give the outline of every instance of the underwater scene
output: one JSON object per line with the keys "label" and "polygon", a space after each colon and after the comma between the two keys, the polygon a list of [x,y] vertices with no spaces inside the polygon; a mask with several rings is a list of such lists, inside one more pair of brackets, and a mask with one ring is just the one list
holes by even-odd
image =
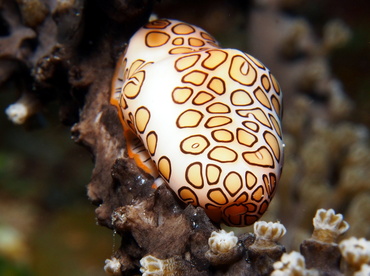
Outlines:
{"label": "underwater scene", "polygon": [[41,0],[21,1],[5,0],[0,3],[0,213],[0,275],[18,276],[51,275],[370,275],[370,17],[370,2],[364,0],[355,2],[326,0],[230,0],[178,1],[174,0],[56,1]]}

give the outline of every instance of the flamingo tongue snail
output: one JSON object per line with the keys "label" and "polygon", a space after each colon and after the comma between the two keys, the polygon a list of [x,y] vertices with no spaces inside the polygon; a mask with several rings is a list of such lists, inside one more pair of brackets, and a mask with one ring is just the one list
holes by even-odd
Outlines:
{"label": "flamingo tongue snail", "polygon": [[148,23],[136,32],[130,41],[125,53],[121,56],[112,82],[111,103],[117,107],[127,141],[129,156],[133,158],[142,169],[156,177],[161,177],[183,202],[203,207],[210,218],[216,222],[222,222],[232,226],[243,226],[252,224],[262,216],[271,201],[281,174],[283,161],[283,148],[281,124],[282,106],[282,93],[276,80],[266,67],[254,57],[235,49],[222,49],[211,35],[200,28],[177,20],[159,19]]}

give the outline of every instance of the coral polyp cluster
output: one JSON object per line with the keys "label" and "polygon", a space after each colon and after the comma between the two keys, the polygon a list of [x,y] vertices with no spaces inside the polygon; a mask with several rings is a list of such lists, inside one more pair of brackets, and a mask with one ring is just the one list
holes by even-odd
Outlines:
{"label": "coral polyp cluster", "polygon": [[[192,247],[188,250],[184,248],[182,254],[168,255],[154,248],[140,260],[140,271],[145,275],[204,275],[210,271],[217,271],[217,267],[223,267],[222,274],[215,273],[215,275],[240,275],[232,273],[241,273],[252,275],[294,276],[299,275],[306,276],[354,274],[361,275],[362,271],[367,271],[370,258],[370,242],[363,238],[359,239],[352,237],[338,243],[339,236],[343,235],[349,228],[348,223],[344,221],[342,214],[337,214],[332,210],[319,209],[313,221],[314,227],[313,234],[301,243],[300,252],[294,251],[286,253],[286,248],[278,242],[287,232],[283,224],[263,221],[257,222],[254,227],[254,233],[247,233],[235,235],[233,231],[220,230],[209,232],[202,223],[193,228],[193,234],[188,238]],[[119,260],[127,259],[119,249],[111,259],[106,261],[105,270],[110,274],[125,272],[127,267],[136,265],[132,263],[125,267]],[[119,228],[119,224],[117,220],[115,225]],[[141,221],[143,225],[148,221]]]}
{"label": "coral polyp cluster", "polygon": [[338,240],[339,236],[344,234],[349,228],[348,223],[343,220],[342,214],[335,214],[333,209],[326,210],[324,209],[318,209],[316,215],[313,220],[314,230],[311,238],[304,241],[300,246],[300,253],[295,251],[283,254],[280,261],[273,264],[274,270],[271,275],[275,276],[282,275],[313,275],[344,275],[367,275],[368,268],[368,264],[370,260],[370,242],[363,238],[358,239],[354,237],[343,240],[338,244]]}

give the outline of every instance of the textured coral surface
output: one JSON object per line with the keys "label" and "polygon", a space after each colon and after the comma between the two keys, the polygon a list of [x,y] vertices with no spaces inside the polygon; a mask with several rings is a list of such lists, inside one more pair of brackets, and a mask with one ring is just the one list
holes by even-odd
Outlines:
{"label": "textured coral surface", "polygon": [[[210,250],[208,239],[220,227],[211,223],[202,209],[182,205],[165,185],[156,190],[151,189],[153,179],[138,168],[125,154],[125,143],[115,108],[109,105],[110,82],[116,61],[132,33],[146,22],[153,9],[161,16],[183,20],[200,26],[216,37],[224,47],[240,48],[259,58],[270,68],[281,84],[285,96],[283,124],[286,148],[285,167],[277,194],[263,220],[270,221],[280,220],[288,231],[281,241],[289,251],[298,250],[302,240],[301,252],[305,259],[302,271],[313,269],[339,276],[344,271],[359,270],[348,265],[340,266],[341,254],[336,243],[320,242],[311,238],[312,218],[318,208],[332,208],[343,215],[352,228],[344,235],[370,238],[370,181],[370,160],[368,102],[369,83],[359,81],[368,75],[368,52],[364,52],[363,27],[366,17],[361,8],[331,1],[229,1],[190,1],[181,5],[174,1],[155,2],[150,0],[132,1],[17,1],[5,0],[0,3],[0,71],[1,107],[5,108],[17,99],[29,109],[24,128],[33,129],[42,125],[48,130],[47,139],[68,139],[68,134],[53,135],[51,124],[56,124],[56,117],[71,128],[73,140],[86,148],[93,157],[94,167],[87,189],[89,198],[96,207],[95,213],[98,224],[112,229],[121,237],[119,248],[110,257],[111,237],[107,239],[109,249],[94,274],[86,268],[85,275],[101,275],[105,258],[116,258],[109,271],[126,275],[149,273],[145,266],[159,268],[182,275],[267,275],[274,270],[273,262],[280,261],[284,263],[288,257],[281,258],[286,248],[274,241],[265,246],[251,233],[253,229],[234,230],[239,242],[222,254]],[[72,156],[68,166],[54,166],[53,177],[46,178],[44,171],[38,173],[39,161],[44,156],[63,159],[70,155],[81,155],[64,146],[58,150],[50,150],[44,138],[23,140],[14,137],[23,133],[12,130],[1,138],[6,146],[9,139],[20,146],[34,148],[33,155],[26,164],[14,161],[17,175],[34,173],[39,182],[51,182],[46,187],[27,189],[18,184],[23,193],[12,192],[18,186],[15,180],[5,176],[0,188],[6,191],[1,197],[1,218],[5,223],[0,228],[0,236],[13,237],[14,251],[6,251],[0,239],[1,261],[16,256],[27,256],[29,247],[21,235],[29,237],[40,228],[48,226],[51,233],[63,229],[77,229],[87,211],[75,211],[71,203],[54,228],[39,218],[52,213],[63,191],[70,202],[76,185],[82,195],[85,183],[67,178],[71,171],[83,171],[80,158]],[[8,153],[2,146],[0,167],[3,174],[12,168]],[[72,230],[67,230],[68,236],[58,235],[76,246],[84,240]],[[99,249],[99,239],[92,235],[90,243]],[[56,237],[52,245],[60,249],[63,243]],[[351,48],[336,49],[349,39]],[[39,275],[48,275],[45,263]],[[48,166],[53,168],[52,158],[46,157]],[[361,52],[360,59],[353,54],[353,49]],[[75,220],[67,220],[73,213],[77,213]],[[92,219],[85,224],[94,228]],[[337,15],[344,20],[334,20]],[[33,204],[41,201],[36,209]]]}

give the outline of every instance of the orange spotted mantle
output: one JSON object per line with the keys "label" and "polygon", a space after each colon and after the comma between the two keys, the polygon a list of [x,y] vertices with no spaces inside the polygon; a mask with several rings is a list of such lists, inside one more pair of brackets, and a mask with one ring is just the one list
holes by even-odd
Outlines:
{"label": "orange spotted mantle", "polygon": [[260,218],[267,208],[276,190],[283,164],[283,147],[281,126],[282,104],[282,94],[276,79],[263,64],[253,57],[238,50],[220,48],[213,37],[198,27],[174,20],[160,19],[149,23],[136,32],[119,61],[112,84],[111,104],[117,107],[128,145],[129,156],[135,159],[139,166],[156,177],[160,176],[183,202],[203,207],[208,215],[213,221],[235,226],[250,225]]}

